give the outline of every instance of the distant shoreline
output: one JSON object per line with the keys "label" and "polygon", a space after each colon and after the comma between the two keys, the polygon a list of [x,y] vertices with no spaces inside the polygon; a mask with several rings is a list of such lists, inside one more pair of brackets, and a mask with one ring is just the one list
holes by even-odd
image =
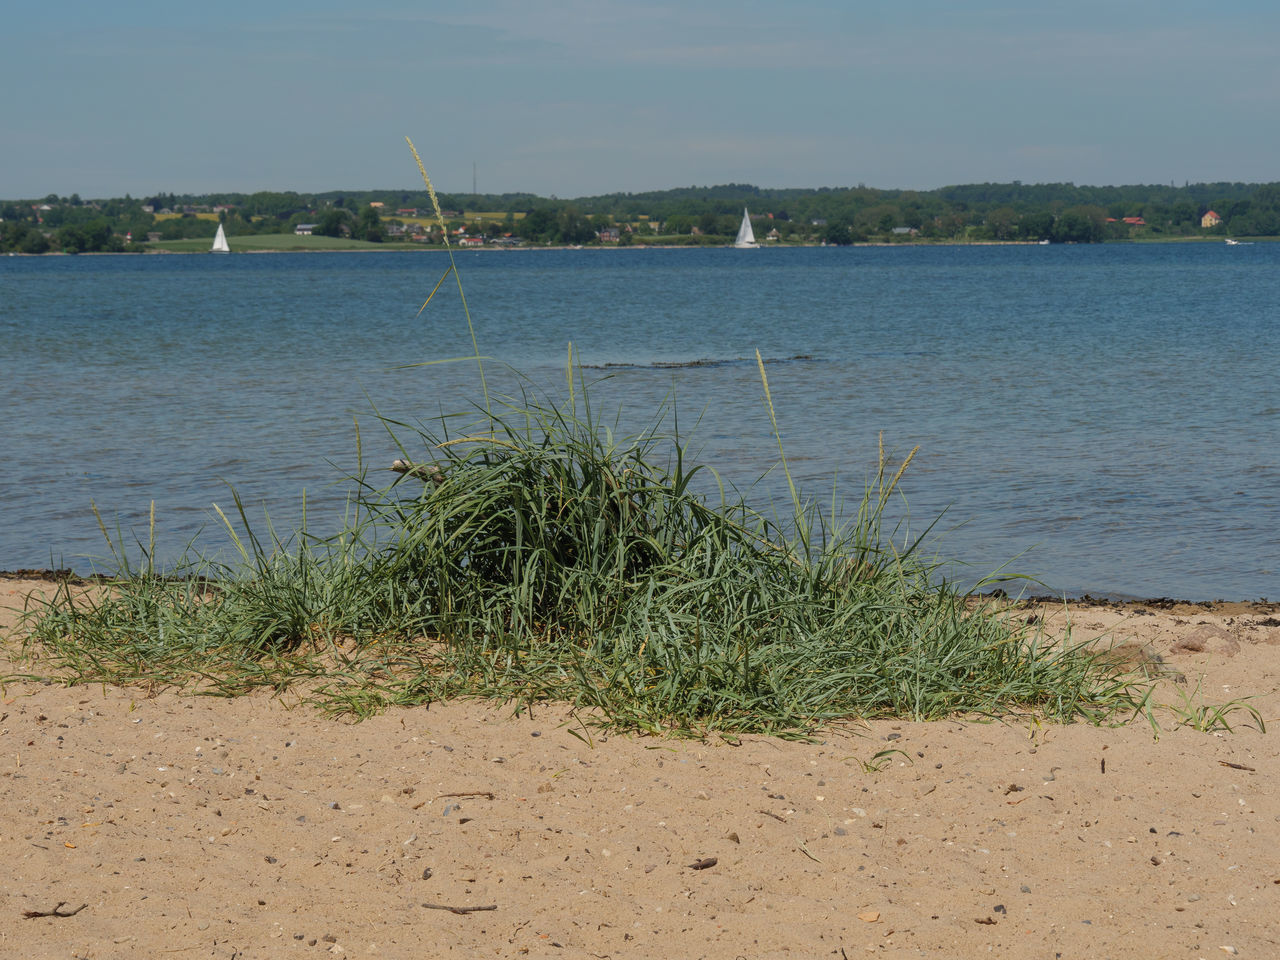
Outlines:
{"label": "distant shoreline", "polygon": [[[732,244],[650,244],[644,243],[624,245],[538,245],[463,247],[438,245],[424,246],[395,243],[372,247],[278,248],[232,249],[232,254],[399,253],[440,253],[449,251],[495,253],[546,251],[570,251],[593,252],[614,251],[735,249]],[[898,242],[860,242],[844,245],[830,245],[818,243],[792,243],[773,245],[760,245],[757,249],[820,249],[830,246],[842,246],[856,248],[884,248],[1042,246],[1039,241],[996,241],[914,240]],[[88,251],[80,253],[53,251],[37,254],[10,252],[3,256],[32,258],[65,257],[204,255],[213,252],[205,249],[189,250],[147,249],[140,252],[118,251]],[[1175,244],[1222,245],[1222,238],[1194,237],[1140,240],[1104,241],[1096,244],[1056,243],[1051,246],[1099,246]],[[1280,238],[1268,237],[1240,238],[1249,244],[1279,242]],[[237,238],[233,237],[228,240],[234,244]]]}

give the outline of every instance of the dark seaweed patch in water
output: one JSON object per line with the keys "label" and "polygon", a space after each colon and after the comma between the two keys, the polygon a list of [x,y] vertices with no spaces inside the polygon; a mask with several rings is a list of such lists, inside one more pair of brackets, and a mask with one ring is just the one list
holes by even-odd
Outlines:
{"label": "dark seaweed patch in water", "polygon": [[[756,363],[754,358],[740,357],[736,358],[706,358],[684,361],[655,361],[647,363],[613,362],[592,365],[587,363],[584,367],[588,369],[665,369],[751,365]],[[784,358],[764,358],[764,362],[768,364],[811,362],[820,362],[820,358],[809,355],[798,355]]]}

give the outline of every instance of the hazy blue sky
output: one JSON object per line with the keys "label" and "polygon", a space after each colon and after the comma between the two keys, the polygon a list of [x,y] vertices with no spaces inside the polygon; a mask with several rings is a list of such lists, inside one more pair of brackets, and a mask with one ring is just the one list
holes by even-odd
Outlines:
{"label": "hazy blue sky", "polygon": [[216,3],[66,0],[6,5],[0,73],[0,198],[174,192],[396,188],[414,186],[418,175],[402,138],[413,136],[440,191],[470,191],[474,161],[483,192],[529,191],[561,197],[734,182],[774,187],[867,186],[917,188],[983,181],[1071,181],[1084,184],[1280,179],[1280,5],[1273,0],[768,0],[566,0],[455,0],[447,3],[404,0],[220,0]]}

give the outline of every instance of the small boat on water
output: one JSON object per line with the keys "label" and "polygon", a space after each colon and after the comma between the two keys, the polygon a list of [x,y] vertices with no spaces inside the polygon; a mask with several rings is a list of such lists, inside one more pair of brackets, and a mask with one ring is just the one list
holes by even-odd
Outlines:
{"label": "small boat on water", "polygon": [[210,251],[214,253],[229,253],[231,252],[224,230],[223,225],[220,223]]}
{"label": "small boat on water", "polygon": [[748,209],[744,207],[744,215],[734,243],[734,248],[750,249],[760,247],[756,241],[750,221]]}

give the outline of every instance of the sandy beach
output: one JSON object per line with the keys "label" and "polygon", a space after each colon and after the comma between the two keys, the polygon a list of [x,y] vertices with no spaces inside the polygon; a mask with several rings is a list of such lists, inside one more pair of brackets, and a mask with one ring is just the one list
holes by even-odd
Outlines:
{"label": "sandy beach", "polygon": [[[1235,731],[1201,732],[1163,711],[1158,736],[1144,718],[1119,727],[1041,725],[1031,720],[855,723],[805,744],[750,736],[738,744],[608,735],[582,728],[552,705],[513,718],[510,707],[468,701],[390,712],[360,723],[328,717],[288,695],[221,699],[178,692],[14,680],[13,611],[0,615],[7,640],[0,658],[0,844],[9,865],[0,887],[0,957],[430,957],[902,957],[1171,958],[1280,957],[1280,748],[1242,709],[1226,716]],[[1247,698],[1268,722],[1280,717],[1280,603],[1192,605],[1160,602],[1027,609],[1059,629],[1070,616],[1076,638],[1107,634],[1160,674],[1158,703],[1222,703]],[[0,579],[0,607],[13,608],[48,583]]]}

